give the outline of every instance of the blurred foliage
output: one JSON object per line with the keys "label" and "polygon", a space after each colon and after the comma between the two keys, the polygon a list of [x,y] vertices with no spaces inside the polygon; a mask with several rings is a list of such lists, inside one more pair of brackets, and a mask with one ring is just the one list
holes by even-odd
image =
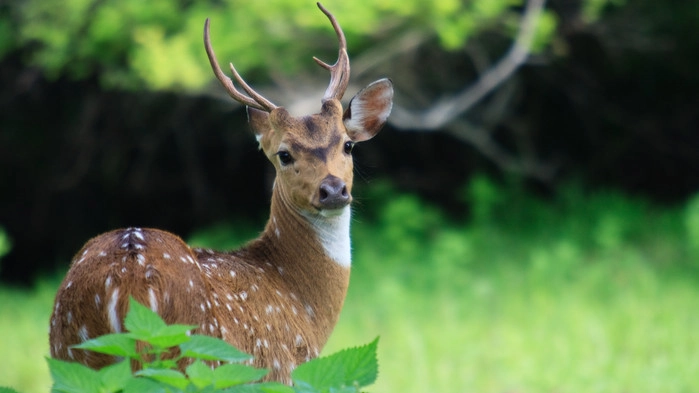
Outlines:
{"label": "blurred foliage", "polygon": [[[221,64],[232,59],[240,72],[246,74],[258,70],[260,75],[280,73],[295,73],[300,69],[314,67],[309,56],[317,55],[331,59],[336,50],[330,23],[311,3],[288,0],[257,1],[239,0],[192,2],[171,0],[99,0],[29,0],[0,6],[0,58],[11,49],[24,49],[27,63],[40,68],[50,79],[65,75],[78,80],[95,75],[108,87],[197,90],[211,80],[211,73],[204,54],[202,35],[204,20],[211,17],[212,41]],[[443,0],[427,2],[416,0],[391,0],[367,5],[361,2],[327,1],[324,5],[336,15],[348,37],[349,51],[354,55],[376,42],[411,31],[418,31],[437,38],[443,49],[453,50],[463,47],[468,38],[482,30],[498,28],[513,35],[522,3],[518,0]],[[535,49],[542,49],[555,33],[556,21],[551,13],[546,12],[538,27]],[[589,18],[595,18],[606,4],[617,4],[621,0],[587,0],[585,9]],[[326,53],[318,53],[318,46],[327,47]]]}
{"label": "blurred foliage", "polygon": [[11,250],[12,244],[11,240],[5,229],[1,226],[0,227],[0,260],[1,262],[3,256],[7,254]]}
{"label": "blurred foliage", "polygon": [[687,240],[690,250],[694,254],[692,255],[695,266],[699,266],[699,194],[697,194],[687,204],[685,215],[685,221]]}

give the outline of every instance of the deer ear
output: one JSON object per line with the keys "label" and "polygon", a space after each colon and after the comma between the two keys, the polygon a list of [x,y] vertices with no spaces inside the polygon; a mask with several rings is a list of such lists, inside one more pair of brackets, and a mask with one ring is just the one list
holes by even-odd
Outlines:
{"label": "deer ear", "polygon": [[258,147],[262,148],[262,138],[267,134],[268,134],[272,127],[269,121],[269,113],[264,111],[253,108],[248,106],[246,107],[247,111],[248,119],[249,124],[260,146]]}
{"label": "deer ear", "polygon": [[393,92],[392,83],[390,79],[385,78],[372,83],[360,91],[352,98],[348,107],[343,116],[343,120],[349,136],[355,142],[361,142],[372,138],[379,132],[385,123],[391,111],[392,105]]}

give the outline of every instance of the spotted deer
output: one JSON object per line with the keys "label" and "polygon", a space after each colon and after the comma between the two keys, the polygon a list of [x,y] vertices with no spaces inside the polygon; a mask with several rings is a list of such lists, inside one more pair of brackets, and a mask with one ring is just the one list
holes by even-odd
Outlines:
{"label": "spotted deer", "polygon": [[225,252],[190,247],[175,234],[155,229],[127,228],[106,233],[89,240],[76,255],[56,297],[50,324],[50,349],[52,357],[78,362],[97,369],[117,361],[114,357],[72,348],[76,344],[101,335],[125,331],[123,319],[128,310],[129,296],[146,305],[168,322],[197,325],[193,332],[218,337],[253,355],[254,365],[271,370],[266,379],[290,383],[290,373],[299,364],[319,355],[338,319],[348,287],[350,271],[350,208],[353,171],[352,149],[355,143],[370,139],[380,131],[391,111],[393,91],[390,79],[381,79],[360,90],[344,111],[340,101],[348,86],[350,69],[345,36],[333,15],[317,4],[333,25],[339,41],[339,59],[331,66],[314,57],[317,63],[330,72],[330,81],[323,98],[320,113],[296,118],[253,90],[230,64],[233,77],[244,93],[220,69],[210,42],[208,18],[204,30],[204,44],[213,72],[232,98],[247,106],[248,120],[260,147],[276,170],[271,199],[270,217],[261,235],[238,250]]}

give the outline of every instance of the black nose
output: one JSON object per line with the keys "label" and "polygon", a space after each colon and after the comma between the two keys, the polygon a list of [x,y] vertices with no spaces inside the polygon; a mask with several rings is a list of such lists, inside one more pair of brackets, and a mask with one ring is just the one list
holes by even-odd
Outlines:
{"label": "black nose", "polygon": [[321,183],[319,189],[319,201],[321,209],[339,209],[345,207],[350,201],[350,197],[345,182],[339,178],[331,175],[328,175]]}

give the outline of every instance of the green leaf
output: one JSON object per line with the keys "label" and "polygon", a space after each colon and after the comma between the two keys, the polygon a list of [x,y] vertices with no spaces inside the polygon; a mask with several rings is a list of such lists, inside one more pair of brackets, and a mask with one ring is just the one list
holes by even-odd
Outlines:
{"label": "green leaf", "polygon": [[88,350],[105,354],[133,358],[138,356],[136,349],[136,341],[127,334],[125,333],[118,333],[114,334],[109,334],[86,341],[78,345],[73,346],[73,348]]}
{"label": "green leaf", "polygon": [[129,380],[124,388],[123,393],[170,393],[170,389],[167,389],[167,385],[158,382],[147,378],[133,378]]}
{"label": "green leaf", "polygon": [[207,365],[201,361],[197,360],[186,368],[186,372],[187,376],[192,383],[200,389],[214,384],[214,371]]}
{"label": "green leaf", "polygon": [[185,390],[190,383],[190,382],[184,374],[180,372],[175,370],[163,369],[145,369],[137,372],[136,375],[149,378],[175,387],[181,390]]}
{"label": "green leaf", "polygon": [[280,383],[274,382],[263,382],[265,383],[250,384],[238,385],[231,387],[227,389],[221,390],[217,393],[295,393],[296,391],[291,387]]}
{"label": "green leaf", "polygon": [[139,340],[150,342],[151,338],[166,327],[165,323],[159,315],[143,305],[139,303],[131,296],[129,306],[129,311],[124,320],[124,325],[132,337]]}
{"label": "green leaf", "polygon": [[291,387],[280,383],[274,382],[266,382],[264,383],[256,384],[263,392],[268,393],[291,393],[295,390]]}
{"label": "green leaf", "polygon": [[11,388],[7,387],[0,387],[0,393],[20,393],[15,390]]}
{"label": "green leaf", "polygon": [[167,348],[179,345],[190,340],[188,333],[196,327],[191,325],[182,325],[176,324],[166,326],[157,332],[151,332],[153,333],[148,342],[156,347]]}
{"label": "green leaf", "polygon": [[164,349],[179,345],[189,340],[188,333],[196,327],[192,325],[185,325],[179,324],[167,325],[164,321],[158,314],[147,307],[130,298],[130,309],[124,321],[124,325],[129,332],[129,336],[134,339],[146,342],[157,348]]}
{"label": "green leaf", "polygon": [[180,345],[182,356],[205,360],[219,360],[229,362],[240,362],[252,359],[251,356],[239,350],[225,341],[212,337],[201,335],[192,335],[188,341]]}
{"label": "green leaf", "polygon": [[267,374],[269,370],[254,368],[255,367],[239,364],[226,364],[216,368],[214,371],[214,386],[218,389],[227,388],[232,386],[259,380]]}
{"label": "green leaf", "polygon": [[101,392],[108,393],[117,392],[123,390],[128,381],[133,378],[133,377],[129,361],[121,361],[121,362],[105,367],[98,371],[102,387]]}
{"label": "green leaf", "polygon": [[319,391],[326,392],[354,386],[359,387],[367,386],[375,381],[378,373],[378,364],[376,354],[376,350],[379,338],[364,346],[343,350],[327,357],[315,359],[309,362],[300,365],[292,372],[292,378],[295,384],[303,391]]}
{"label": "green leaf", "polygon": [[67,362],[55,359],[48,358],[47,360],[50,372],[54,383],[52,391],[56,392],[77,393],[100,393],[100,380],[98,372],[78,363],[71,362]]}

